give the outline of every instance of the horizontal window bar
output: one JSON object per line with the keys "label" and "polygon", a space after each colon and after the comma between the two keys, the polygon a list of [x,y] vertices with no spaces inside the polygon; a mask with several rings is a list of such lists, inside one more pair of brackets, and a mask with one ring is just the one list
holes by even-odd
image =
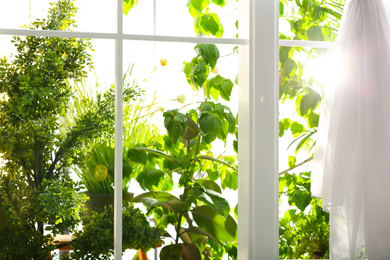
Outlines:
{"label": "horizontal window bar", "polygon": [[291,40],[279,40],[279,46],[292,47],[303,47],[322,48],[326,48],[330,49],[335,48],[336,44],[335,42],[331,42],[313,41],[309,41]]}
{"label": "horizontal window bar", "polygon": [[11,35],[30,36],[53,37],[83,38],[87,38],[110,39],[123,39],[127,40],[148,41],[176,42],[204,43],[225,44],[247,45],[249,41],[246,39],[222,38],[190,37],[171,36],[151,35],[140,35],[128,34],[106,33],[84,32],[65,31],[45,30],[17,29],[8,29],[0,28],[0,35]]}

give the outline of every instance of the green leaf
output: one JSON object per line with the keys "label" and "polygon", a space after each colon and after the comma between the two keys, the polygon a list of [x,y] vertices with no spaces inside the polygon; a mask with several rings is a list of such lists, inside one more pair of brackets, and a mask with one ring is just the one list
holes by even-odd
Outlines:
{"label": "green leaf", "polygon": [[313,112],[311,112],[308,117],[307,120],[307,121],[309,128],[314,128],[318,127],[319,119],[319,115]]}
{"label": "green leaf", "polygon": [[193,209],[192,212],[194,220],[198,226],[200,228],[204,230],[209,233],[219,241],[236,241],[237,237],[237,224],[233,218],[229,215],[225,218],[218,214],[213,209],[208,206],[201,206]]}
{"label": "green leaf", "polygon": [[147,153],[143,150],[136,149],[132,148],[134,149],[129,149],[128,154],[129,159],[134,162],[144,164],[144,166],[147,162]]}
{"label": "green leaf", "polygon": [[316,134],[316,131],[313,131],[304,136],[300,142],[297,146],[295,152],[296,154],[306,142],[315,132]]}
{"label": "green leaf", "polygon": [[227,169],[223,170],[221,170],[221,181],[222,187],[223,189],[230,188],[230,189],[237,190],[238,188],[238,175],[236,171],[233,172]]}
{"label": "green leaf", "polygon": [[205,61],[209,64],[212,69],[214,69],[219,58],[220,54],[218,49],[215,44],[197,44],[194,48],[196,52],[202,56]]}
{"label": "green leaf", "polygon": [[163,260],[180,260],[183,251],[183,247],[179,244],[175,244],[177,245],[170,245],[163,247],[160,253],[160,259]]}
{"label": "green leaf", "polygon": [[221,89],[220,91],[221,97],[227,101],[230,101],[230,96],[232,91],[233,85],[233,84],[230,79],[225,79],[223,82],[222,86],[221,84]]}
{"label": "green leaf", "polygon": [[147,169],[138,174],[137,178],[136,178],[138,183],[140,184],[141,188],[151,190],[155,190],[162,189],[164,184],[163,183],[165,179],[164,177],[165,173],[160,170],[156,169]]}
{"label": "green leaf", "polygon": [[221,7],[223,7],[225,4],[225,0],[212,0],[213,3]]}
{"label": "green leaf", "polygon": [[289,156],[288,159],[288,165],[290,169],[294,168],[296,161],[296,157],[294,156]]}
{"label": "green leaf", "polygon": [[311,89],[307,89],[308,93],[301,98],[296,100],[296,105],[298,106],[299,103],[299,114],[300,116],[304,116],[313,111],[314,111],[319,104],[321,100],[321,95],[317,92],[316,91]]}
{"label": "green leaf", "polygon": [[219,20],[219,17],[215,13],[211,13],[207,14],[202,14],[195,18],[195,28],[199,29],[195,31],[198,33],[196,34],[200,35],[199,30],[204,34],[208,36],[210,35],[210,33],[214,36],[218,38],[221,38],[223,34],[224,30],[222,25]]}
{"label": "green leaf", "polygon": [[198,179],[194,182],[200,184],[203,188],[215,191],[215,192],[222,193],[220,186],[216,183],[214,181],[202,179]]}
{"label": "green leaf", "polygon": [[202,87],[203,84],[207,79],[209,72],[209,68],[206,62],[207,61],[201,60],[198,64],[193,67],[191,72],[192,78],[191,78],[193,83],[198,87]]}
{"label": "green leaf", "polygon": [[294,191],[288,194],[288,201],[291,206],[294,206],[294,204],[297,208],[303,212],[304,212],[307,206],[309,205],[312,198],[310,194],[307,190],[300,190],[299,188],[295,188]]}
{"label": "green leaf", "polygon": [[201,255],[197,246],[192,244],[180,244],[183,248],[183,250],[181,254],[182,259],[185,260],[202,260],[202,259]]}
{"label": "green leaf", "polygon": [[190,0],[188,4],[190,5],[196,10],[200,12],[201,12],[210,4],[209,0]]}
{"label": "green leaf", "polygon": [[179,166],[181,166],[179,161],[176,158],[161,151],[149,148],[143,147],[136,147],[133,149],[138,150],[142,150],[164,158],[174,163]]}
{"label": "green leaf", "polygon": [[185,232],[190,233],[200,234],[204,236],[206,236],[221,245],[221,243],[213,236],[204,230],[198,227],[194,226],[190,227],[186,229],[183,229]]}
{"label": "green leaf", "polygon": [[214,126],[215,119],[213,115],[209,113],[205,114],[203,114],[199,119],[199,124],[200,128],[203,132],[203,133],[207,134],[211,131]]}
{"label": "green leaf", "polygon": [[168,201],[173,200],[180,201],[178,198],[171,194],[167,192],[157,191],[153,191],[151,192],[147,192],[139,195],[133,198],[131,201],[136,203],[141,202],[143,198],[153,198],[158,200],[159,201]]}
{"label": "green leaf", "polygon": [[185,135],[185,138],[188,140],[190,140],[196,137],[199,133],[199,129],[197,123],[194,122],[190,117],[186,115],[187,121],[187,131]]}
{"label": "green leaf", "polygon": [[290,58],[287,58],[285,62],[284,63],[284,71],[285,75],[289,76],[287,77],[292,77],[294,75],[297,68],[297,66],[295,62],[295,61]]}
{"label": "green leaf", "polygon": [[279,16],[283,16],[284,12],[284,3],[281,1],[279,1]]}
{"label": "green leaf", "polygon": [[207,171],[208,177],[211,181],[216,181],[219,177],[219,172],[217,171],[209,170]]}
{"label": "green leaf", "polygon": [[150,208],[156,206],[161,206],[167,209],[176,214],[184,210],[187,205],[187,203],[181,201],[175,200],[166,200],[160,201],[159,199],[153,198],[145,197],[141,199],[141,202],[148,208]]}
{"label": "green leaf", "polygon": [[224,161],[210,156],[201,155],[197,157],[200,159],[204,159],[220,163],[221,164],[225,165],[231,168],[236,171],[237,171],[237,168],[236,168],[230,164]]}
{"label": "green leaf", "polygon": [[312,41],[324,41],[324,35],[323,35],[321,27],[317,26],[312,26],[307,32],[308,39]]}
{"label": "green leaf", "polygon": [[224,198],[223,198],[221,194],[216,192],[212,190],[207,190],[206,188],[205,192],[211,199],[213,203],[213,205],[208,205],[211,207],[218,210],[216,212],[225,217],[229,214],[230,210],[229,204],[227,200]]}
{"label": "green leaf", "polygon": [[202,102],[200,108],[202,111],[203,112],[212,112],[213,110],[213,103],[209,102]]}
{"label": "green leaf", "polygon": [[126,15],[128,15],[128,13],[134,6],[134,5],[138,4],[138,0],[123,0],[123,13]]}
{"label": "green leaf", "polygon": [[291,127],[290,128],[294,137],[295,138],[301,134],[302,133],[306,132],[306,131],[303,125],[295,121],[291,124]]}

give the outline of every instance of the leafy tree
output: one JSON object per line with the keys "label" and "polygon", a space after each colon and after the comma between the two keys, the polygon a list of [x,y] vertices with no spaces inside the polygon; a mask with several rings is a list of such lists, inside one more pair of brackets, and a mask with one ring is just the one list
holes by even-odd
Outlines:
{"label": "leafy tree", "polygon": [[[90,42],[84,39],[61,38],[28,36],[24,38],[14,35],[13,40],[17,53],[8,59],[5,57],[0,59],[0,121],[0,152],[5,165],[1,172],[0,199],[0,217],[2,221],[0,227],[2,249],[0,255],[1,259],[47,259],[51,250],[62,246],[54,244],[52,235],[44,235],[44,224],[55,235],[66,230],[73,230],[80,221],[79,211],[86,197],[79,193],[81,186],[67,178],[66,168],[73,164],[79,164],[84,160],[80,155],[80,148],[92,139],[112,135],[114,120],[114,91],[107,91],[71,124],[65,126],[61,121],[68,111],[69,100],[74,96],[73,83],[81,81],[86,75],[88,68],[93,68],[89,51],[93,51]],[[68,31],[75,27],[74,16],[77,10],[72,0],[60,0],[51,6],[47,19],[38,19],[30,25],[28,29],[57,30]],[[138,94],[132,89],[124,89],[124,100],[130,100]]]}

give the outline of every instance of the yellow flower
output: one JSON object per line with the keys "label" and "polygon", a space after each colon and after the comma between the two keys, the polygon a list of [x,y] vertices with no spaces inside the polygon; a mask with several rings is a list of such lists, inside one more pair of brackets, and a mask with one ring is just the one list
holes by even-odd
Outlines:
{"label": "yellow flower", "polygon": [[168,62],[167,59],[163,58],[161,58],[160,61],[161,66],[166,66]]}

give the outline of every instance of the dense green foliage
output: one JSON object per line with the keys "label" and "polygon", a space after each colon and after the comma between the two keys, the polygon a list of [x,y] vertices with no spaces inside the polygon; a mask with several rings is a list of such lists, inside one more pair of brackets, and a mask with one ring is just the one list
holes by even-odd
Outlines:
{"label": "dense green foliage", "polygon": [[[78,100],[85,108],[72,120],[67,120],[70,107],[70,100],[76,100],[77,92],[72,85],[81,82],[92,66],[90,51],[94,51],[89,41],[82,39],[39,37],[28,36],[24,38],[14,35],[13,42],[17,51],[9,60],[5,57],[0,60],[0,119],[3,123],[0,127],[0,153],[6,165],[1,169],[0,182],[0,242],[1,246],[0,259],[48,259],[52,250],[64,246],[53,240],[53,235],[67,231],[75,231],[81,219],[82,205],[87,197],[80,193],[81,186],[67,177],[67,169],[72,165],[83,165],[85,157],[81,151],[95,139],[108,139],[113,134],[115,94],[111,88],[93,100]],[[71,0],[61,0],[50,7],[48,19],[39,19],[30,25],[28,29],[57,30],[70,30],[75,27],[74,15],[77,9]],[[130,220],[126,226],[133,237],[132,225],[143,225],[143,229],[138,229],[137,234],[158,241],[159,231],[149,227],[144,215],[137,213],[136,223]],[[124,88],[124,102],[134,99],[137,93],[133,88]],[[139,245],[129,241],[131,247],[138,246],[143,248],[154,245],[154,241],[150,243],[143,241],[147,244]],[[102,223],[96,221],[95,226],[91,224],[88,228],[103,229]],[[84,239],[88,239],[88,232],[78,233]],[[53,234],[44,234],[44,228]],[[108,248],[105,253],[110,254]],[[148,235],[158,232],[152,236]]]}
{"label": "dense green foliage", "polygon": [[[114,234],[113,230],[114,224],[114,211],[111,205],[101,214],[94,212],[91,218],[84,218],[83,221],[84,226],[82,230],[76,231],[74,235],[75,239],[72,243],[73,251],[71,255],[71,259],[88,259],[92,260],[97,259],[111,259],[114,253],[113,247],[114,243]],[[139,248],[145,251],[161,243],[160,238],[163,232],[161,229],[150,227],[148,222],[143,213],[138,209],[134,208],[132,204],[126,203],[123,208],[122,216],[123,226],[122,224],[123,231],[122,244],[123,252],[127,249]]]}
{"label": "dense green foliage", "polygon": [[[124,82],[124,89],[125,97],[123,101],[123,137],[124,141],[123,146],[123,192],[126,193],[131,179],[135,177],[139,170],[137,166],[131,166],[131,161],[126,152],[138,143],[150,144],[160,137],[157,127],[150,123],[150,119],[156,113],[155,104],[146,105],[144,101],[145,97],[143,91],[139,90],[138,83],[131,81],[132,73],[131,67],[125,75]],[[114,194],[114,174],[115,160],[114,137],[112,134],[107,136],[102,136],[93,139],[82,147],[81,152],[84,159],[83,164],[73,165],[73,168],[84,184],[88,193],[99,194]],[[84,83],[77,87],[79,90],[79,96],[71,98],[71,103],[68,115],[71,115],[64,120],[69,124],[85,113],[86,110],[91,110],[96,102],[96,100],[100,100],[100,92],[94,94],[92,89]],[[137,89],[138,95],[137,100],[126,98],[126,93],[133,89]],[[114,90],[113,85],[110,91]],[[112,106],[115,101],[112,99]]]}
{"label": "dense green foliage", "polygon": [[[74,231],[81,218],[82,204],[86,198],[79,194],[80,185],[67,178],[66,169],[71,166],[79,171],[79,175],[90,192],[113,193],[114,150],[112,146],[115,96],[113,88],[89,98],[77,87],[92,65],[90,53],[92,49],[89,41],[81,39],[15,36],[13,41],[18,52],[10,59],[0,59],[0,104],[0,152],[6,163],[0,178],[0,244],[5,246],[0,252],[0,259],[46,259],[50,251],[61,246],[54,243],[51,235],[43,236],[43,222],[54,235],[65,230]],[[135,179],[146,192],[135,197],[132,202],[145,204],[159,228],[150,228],[144,215],[130,204],[125,204],[123,208],[123,249],[140,248],[147,250],[157,245],[163,233],[173,241],[161,250],[160,259],[221,259],[225,254],[231,259],[237,259],[237,206],[232,210],[221,192],[227,188],[236,190],[238,186],[237,156],[213,155],[211,149],[215,140],[220,140],[237,153],[237,118],[228,106],[232,90],[238,82],[215,73],[221,54],[215,44],[199,44],[195,46],[195,58],[183,63],[184,76],[195,92],[202,92],[204,99],[195,106],[183,106],[163,113],[166,135],[160,136],[157,129],[148,122],[154,113],[144,109],[143,103],[131,103],[139,94],[132,84],[125,84],[124,97],[124,126],[123,191],[127,190],[129,179]],[[279,60],[280,103],[294,101],[299,119],[280,118],[279,137],[291,132],[294,138],[293,144],[295,154],[288,157],[289,173],[285,172],[280,176],[279,195],[287,195],[289,205],[295,208],[288,211],[280,220],[280,257],[286,259],[328,257],[329,215],[322,211],[320,200],[313,198],[310,193],[310,172],[292,173],[296,166],[296,154],[305,153],[312,157],[319,117],[318,107],[322,98],[322,84],[310,74],[299,57],[306,56],[311,59],[322,57],[328,50],[280,47]],[[343,0],[298,0],[294,1],[280,0],[280,17],[290,25],[291,31],[280,33],[280,39],[323,41],[334,41],[343,7]],[[104,212],[83,220],[84,228],[75,232],[73,259],[108,259],[113,253],[113,209],[109,206]],[[224,28],[217,14],[209,11],[212,5],[225,7],[225,0],[187,0],[188,13],[194,18],[194,34],[223,37]],[[60,0],[50,8],[48,19],[34,21],[29,28],[48,30],[70,30],[75,27],[74,15],[77,9],[71,0]],[[137,0],[124,0],[124,13],[128,15],[138,2]],[[183,191],[178,197],[171,193],[175,184]],[[178,183],[173,182],[177,175]]]}
{"label": "dense green foliage", "polygon": [[[189,84],[196,91],[202,91],[205,99],[196,107],[185,112],[178,109],[169,110],[163,113],[164,124],[168,134],[160,141],[150,145],[140,144],[129,151],[128,156],[134,162],[142,165],[143,169],[136,178],[142,188],[149,191],[134,198],[133,202],[142,202],[149,210],[149,214],[153,213],[158,226],[166,227],[174,225],[175,234],[169,234],[175,243],[163,248],[160,254],[160,259],[171,259],[176,256],[186,259],[190,256],[194,259],[219,259],[226,253],[232,258],[236,258],[237,250],[235,242],[237,238],[237,223],[230,214],[231,210],[228,202],[222,195],[222,188],[237,189],[237,164],[235,156],[228,156],[214,157],[210,151],[212,143],[217,139],[222,140],[226,145],[228,135],[237,136],[237,122],[229,107],[217,102],[220,97],[229,102],[234,83],[230,80],[219,75],[211,75],[210,71],[215,67],[220,56],[218,48],[213,44],[199,44],[194,47],[197,55],[190,61],[184,63],[184,72]],[[173,184],[173,174],[178,174],[179,178],[178,185],[182,192],[179,197],[169,193]]]}
{"label": "dense green foliage", "polygon": [[[288,204],[293,207],[280,219],[279,228],[280,238],[279,242],[280,258],[289,259],[298,259],[328,258],[329,230],[329,215],[321,209],[321,201],[311,196],[310,189],[310,172],[292,173],[296,166],[296,157],[297,153],[306,154],[310,158],[304,161],[309,162],[314,150],[319,117],[318,108],[322,98],[324,86],[315,76],[310,74],[310,69],[298,58],[303,56],[308,61],[325,56],[329,51],[325,49],[307,49],[299,47],[280,47],[279,56],[280,73],[279,78],[280,87],[279,96],[282,107],[285,102],[294,102],[297,116],[293,117],[289,113],[289,118],[280,118],[279,127],[279,136],[282,137],[291,133],[294,139],[287,149],[293,147],[294,154],[287,157],[291,173],[283,172],[279,180],[279,195],[286,195],[288,199]],[[320,41],[335,41],[343,7],[344,0],[318,1],[314,0],[280,1],[280,17],[286,20],[292,29],[286,33],[281,32],[280,39],[286,39]]]}

